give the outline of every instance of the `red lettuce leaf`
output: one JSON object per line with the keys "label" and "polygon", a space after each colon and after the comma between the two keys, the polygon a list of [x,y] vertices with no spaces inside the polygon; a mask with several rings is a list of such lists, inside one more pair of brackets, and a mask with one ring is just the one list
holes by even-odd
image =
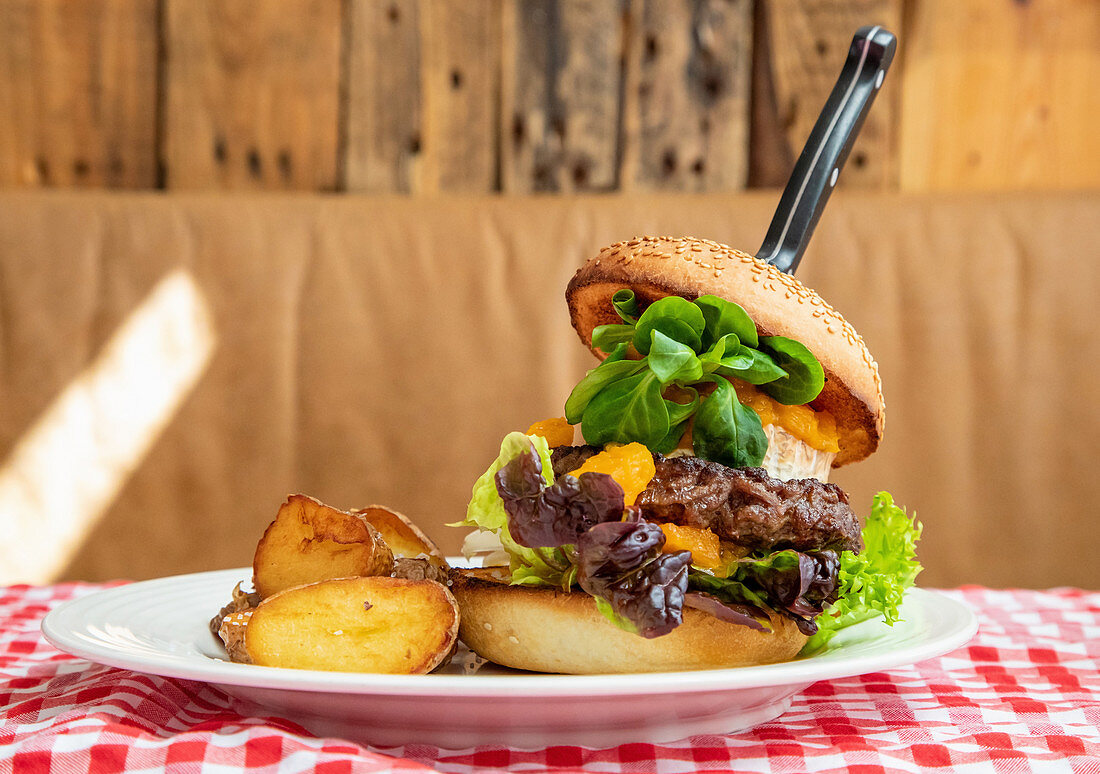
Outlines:
{"label": "red lettuce leaf", "polygon": [[778,609],[786,611],[798,617],[812,619],[821,613],[825,606],[835,601],[838,583],[839,559],[835,551],[800,552],[789,549],[773,553],[761,559],[741,560],[732,576],[750,585],[754,585],[763,591],[768,602]]}
{"label": "red lettuce leaf", "polygon": [[[688,592],[685,596],[684,606],[695,608],[712,615],[721,620],[731,623],[746,626],[757,631],[769,631],[770,627],[766,626],[761,620],[762,610],[753,606],[724,601],[713,595],[701,592]],[[768,620],[765,613],[763,620]]]}
{"label": "red lettuce leaf", "polygon": [[575,543],[581,535],[594,525],[621,519],[624,511],[624,493],[618,483],[609,475],[591,472],[583,473],[579,478],[567,475],[560,477],[550,486],[546,486],[543,476],[542,462],[532,449],[519,455],[498,471],[495,478],[496,487],[508,516],[508,529],[514,541],[529,548],[558,547]]}
{"label": "red lettuce leaf", "polygon": [[[659,528],[646,522],[622,522],[597,525],[582,536],[577,546],[579,565],[578,582],[587,593],[606,601],[614,614],[628,621],[642,637],[651,638],[667,634],[682,623],[682,612],[687,586],[691,552],[659,553],[664,537]],[[654,546],[653,528],[661,537]],[[641,561],[635,568],[628,569],[634,560]]]}
{"label": "red lettuce leaf", "polygon": [[773,610],[793,620],[804,635],[812,636],[818,629],[815,619],[826,606],[836,600],[839,568],[839,559],[834,551],[803,552],[787,549],[761,557],[740,559],[733,567],[727,578],[720,578],[697,572],[691,575],[691,589],[711,594],[724,603],[756,609],[766,618],[766,609]]}
{"label": "red lettuce leaf", "polygon": [[617,579],[636,570],[659,555],[665,542],[665,534],[656,524],[640,521],[609,522],[593,526],[578,539],[576,545],[576,562],[579,567],[579,579]]}

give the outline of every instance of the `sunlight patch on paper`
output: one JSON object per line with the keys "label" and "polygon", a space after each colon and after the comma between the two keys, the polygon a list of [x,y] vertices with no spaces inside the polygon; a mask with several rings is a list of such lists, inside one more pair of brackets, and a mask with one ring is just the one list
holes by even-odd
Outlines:
{"label": "sunlight patch on paper", "polygon": [[175,271],[163,279],[113,336],[96,360],[69,384],[31,429],[22,437],[0,471],[0,583],[49,583],[61,571],[140,463],[205,370],[216,345],[211,315],[194,280],[185,271]]}

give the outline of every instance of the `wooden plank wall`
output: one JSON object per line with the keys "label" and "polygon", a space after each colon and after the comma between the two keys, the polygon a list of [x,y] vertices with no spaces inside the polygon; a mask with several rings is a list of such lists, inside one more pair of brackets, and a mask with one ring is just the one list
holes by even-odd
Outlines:
{"label": "wooden plank wall", "polygon": [[278,3],[257,3],[252,0],[166,0],[164,23],[165,78],[161,85],[165,95],[163,157],[168,188],[281,189],[333,190],[337,189],[342,20],[340,0],[282,0]]}
{"label": "wooden plank wall", "polygon": [[[881,24],[902,38],[901,0],[849,0],[839,3],[828,0],[774,0],[761,6],[757,28],[758,66],[769,71],[771,91],[766,101],[758,104],[755,118],[758,128],[770,134],[769,142],[779,145],[758,159],[758,166],[771,170],[769,175],[752,180],[757,185],[783,185],[792,164],[818,117],[824,96],[829,93],[837,77],[836,64],[846,56],[852,31],[866,24]],[[896,57],[889,74],[890,86],[883,88],[861,130],[858,145],[854,147],[843,174],[846,186],[877,189],[893,187],[897,180],[895,133],[898,116],[899,81],[904,80],[905,61]]]}
{"label": "wooden plank wall", "polygon": [[503,17],[500,126],[501,190],[511,193],[589,191],[609,191],[619,187],[620,92],[625,41],[624,3],[583,0],[508,0]]}
{"label": "wooden plank wall", "polygon": [[911,30],[899,137],[901,185],[907,189],[1088,188],[1100,186],[1100,145],[1095,124],[1100,116],[1100,3],[1095,0],[1036,0],[1005,2],[998,0],[923,0],[913,5],[907,29]]}
{"label": "wooden plank wall", "polygon": [[346,149],[344,181],[348,189],[371,193],[410,193],[420,188],[419,171],[423,141],[420,78],[421,44],[419,4],[416,0],[394,0],[384,3],[368,0],[353,0],[350,7],[347,71],[357,77],[347,79]]}
{"label": "wooden plank wall", "polygon": [[1091,129],[1100,103],[1100,4],[1093,0],[620,0],[285,0],[279,3],[220,0],[0,0],[0,187],[61,187],[297,190],[416,194],[447,192],[557,193],[653,190],[726,191],[782,184],[837,75],[855,27],[881,22],[900,35],[900,53],[842,177],[843,187],[881,190],[1076,188],[1100,185],[1100,154]]}
{"label": "wooden plank wall", "polygon": [[752,0],[705,0],[691,4],[666,0],[646,0],[636,5],[630,32],[623,105],[624,133],[623,188],[654,189],[698,191],[733,190],[745,187],[748,179],[750,96],[752,45]]}
{"label": "wooden plank wall", "polygon": [[0,186],[150,188],[156,186],[158,0],[91,0],[77,3],[66,0],[1,0],[0,5],[0,177]]}

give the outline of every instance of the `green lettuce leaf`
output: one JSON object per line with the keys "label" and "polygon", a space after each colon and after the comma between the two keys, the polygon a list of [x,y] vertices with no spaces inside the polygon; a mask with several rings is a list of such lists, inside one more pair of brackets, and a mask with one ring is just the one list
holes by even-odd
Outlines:
{"label": "green lettuce leaf", "polygon": [[508,516],[496,487],[495,474],[510,461],[533,446],[542,463],[543,477],[548,487],[554,480],[550,449],[546,440],[540,436],[531,436],[518,432],[512,432],[503,439],[498,457],[474,484],[466,518],[452,526],[470,526],[496,533],[510,557],[511,583],[518,585],[554,585],[568,588],[574,582],[576,570],[569,562],[563,549],[531,549],[513,541],[508,529]]}
{"label": "green lettuce leaf", "polygon": [[770,607],[762,595],[738,580],[730,578],[721,578],[694,569],[689,575],[689,588],[693,590],[711,594],[725,602],[750,606],[759,609],[762,623],[768,623],[766,609]]}
{"label": "green lettuce leaf", "polygon": [[892,496],[885,491],[875,495],[870,514],[862,531],[864,550],[858,555],[846,550],[841,556],[839,579],[839,599],[815,619],[819,629],[802,650],[802,655],[810,655],[822,649],[843,628],[880,615],[891,625],[899,619],[899,610],[905,591],[911,587],[922,568],[916,557],[915,546],[920,537],[922,526],[894,504]]}
{"label": "green lettuce leaf", "polygon": [[615,612],[610,603],[602,597],[598,596],[593,596],[597,609],[604,617],[618,628],[633,634],[639,634],[639,629],[633,622]]}
{"label": "green lettuce leaf", "polygon": [[512,432],[503,439],[498,456],[485,472],[478,478],[473,487],[471,500],[468,506],[465,519],[456,526],[474,526],[499,534],[500,529],[507,530],[508,517],[501,499],[496,489],[495,478],[496,473],[509,462],[533,446],[542,463],[543,477],[548,486],[553,483],[553,476],[550,451],[547,441],[542,436],[531,436],[518,432]]}

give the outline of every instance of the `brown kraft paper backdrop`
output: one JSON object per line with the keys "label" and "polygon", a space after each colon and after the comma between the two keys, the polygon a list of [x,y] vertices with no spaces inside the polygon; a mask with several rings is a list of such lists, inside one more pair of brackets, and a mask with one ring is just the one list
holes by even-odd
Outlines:
{"label": "brown kraft paper backdrop", "polygon": [[[212,316],[216,347],[206,370],[110,508],[89,529],[61,576],[80,579],[137,578],[246,565],[260,535],[287,493],[301,491],[343,508],[385,503],[410,515],[452,553],[464,534],[443,524],[462,518],[471,484],[495,455],[503,434],[560,413],[569,389],[595,361],[572,332],[563,300],[564,286],[577,267],[606,243],[643,234],[696,235],[755,251],[769,222],[777,193],[721,196],[409,199],[302,196],[3,194],[0,201],[0,446],[6,455],[168,271],[181,268],[196,282]],[[1100,339],[1093,320],[1100,291],[1100,195],[835,196],[798,274],[855,325],[880,363],[888,409],[886,437],[877,455],[835,474],[862,517],[875,490],[888,489],[924,521],[924,585],[982,583],[997,586],[1100,585],[1100,532],[1094,498],[1100,415]]]}

